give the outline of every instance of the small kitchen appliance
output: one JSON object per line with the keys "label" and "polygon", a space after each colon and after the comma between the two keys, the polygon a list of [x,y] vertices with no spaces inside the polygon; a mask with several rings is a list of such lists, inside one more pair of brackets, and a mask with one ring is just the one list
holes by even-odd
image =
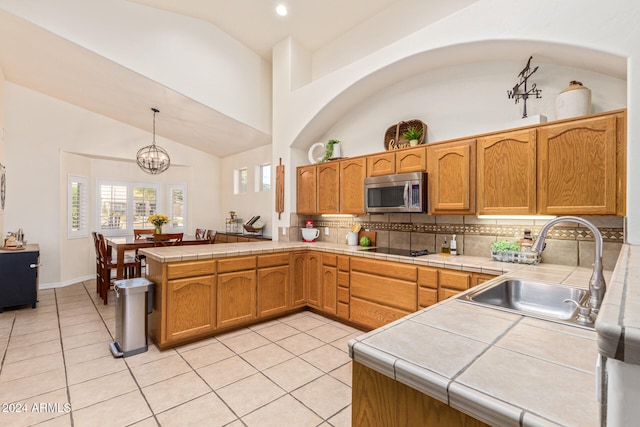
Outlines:
{"label": "small kitchen appliance", "polygon": [[304,228],[302,229],[301,229],[304,243],[305,242],[313,242],[318,238],[320,233],[318,229],[316,228]]}
{"label": "small kitchen appliance", "polygon": [[311,219],[307,220],[306,221],[306,228],[314,228],[314,225],[313,220],[309,220]]}

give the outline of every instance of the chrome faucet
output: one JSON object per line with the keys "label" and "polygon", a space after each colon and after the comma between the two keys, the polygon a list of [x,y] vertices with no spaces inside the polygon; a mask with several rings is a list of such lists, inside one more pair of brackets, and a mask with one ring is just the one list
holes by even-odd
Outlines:
{"label": "chrome faucet", "polygon": [[554,219],[546,223],[541,230],[540,233],[533,246],[532,251],[540,253],[544,250],[546,236],[550,228],[560,222],[575,222],[584,225],[593,233],[595,241],[595,254],[593,268],[593,272],[589,282],[589,305],[593,313],[597,314],[602,303],[606,290],[606,285],[603,274],[602,254],[603,240],[600,231],[590,222],[579,217],[569,216],[562,216]]}

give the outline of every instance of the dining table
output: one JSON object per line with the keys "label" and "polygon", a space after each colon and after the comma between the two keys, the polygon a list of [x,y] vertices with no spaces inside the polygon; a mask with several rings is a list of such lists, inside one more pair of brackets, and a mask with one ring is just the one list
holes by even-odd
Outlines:
{"label": "dining table", "polygon": [[[129,236],[105,237],[110,255],[116,253],[117,268],[116,269],[116,280],[120,280],[124,278],[124,264],[125,252],[142,248],[154,247],[154,242],[153,237],[145,237],[141,239],[137,239],[133,235]],[[194,235],[183,235],[182,245],[194,245],[211,244],[211,240],[207,239],[199,238]]]}

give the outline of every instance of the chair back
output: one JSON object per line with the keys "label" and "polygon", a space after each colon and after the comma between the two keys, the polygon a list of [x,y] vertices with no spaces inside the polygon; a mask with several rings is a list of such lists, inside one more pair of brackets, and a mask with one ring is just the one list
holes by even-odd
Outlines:
{"label": "chair back", "polygon": [[202,229],[198,228],[195,231],[195,235],[196,239],[205,239],[206,237],[207,230],[206,229]]}
{"label": "chair back", "polygon": [[215,243],[217,232],[214,230],[208,230],[206,234],[206,238],[211,244]]}
{"label": "chair back", "polygon": [[181,246],[183,238],[183,233],[169,233],[167,234],[154,234],[154,247],[173,246]]}
{"label": "chair back", "polygon": [[151,236],[155,233],[155,229],[134,229],[134,239],[138,240],[141,239],[148,237],[153,237]]}

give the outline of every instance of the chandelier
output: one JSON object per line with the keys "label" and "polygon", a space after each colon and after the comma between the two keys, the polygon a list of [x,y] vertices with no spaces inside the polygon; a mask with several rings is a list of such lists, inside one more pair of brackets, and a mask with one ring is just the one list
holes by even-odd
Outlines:
{"label": "chandelier", "polygon": [[159,110],[155,108],[150,108],[153,112],[153,140],[151,145],[141,148],[137,153],[136,157],[138,166],[147,173],[154,174],[159,174],[167,170],[170,165],[170,158],[166,150],[161,147],[156,145],[155,136],[155,121],[156,113],[159,113]]}

